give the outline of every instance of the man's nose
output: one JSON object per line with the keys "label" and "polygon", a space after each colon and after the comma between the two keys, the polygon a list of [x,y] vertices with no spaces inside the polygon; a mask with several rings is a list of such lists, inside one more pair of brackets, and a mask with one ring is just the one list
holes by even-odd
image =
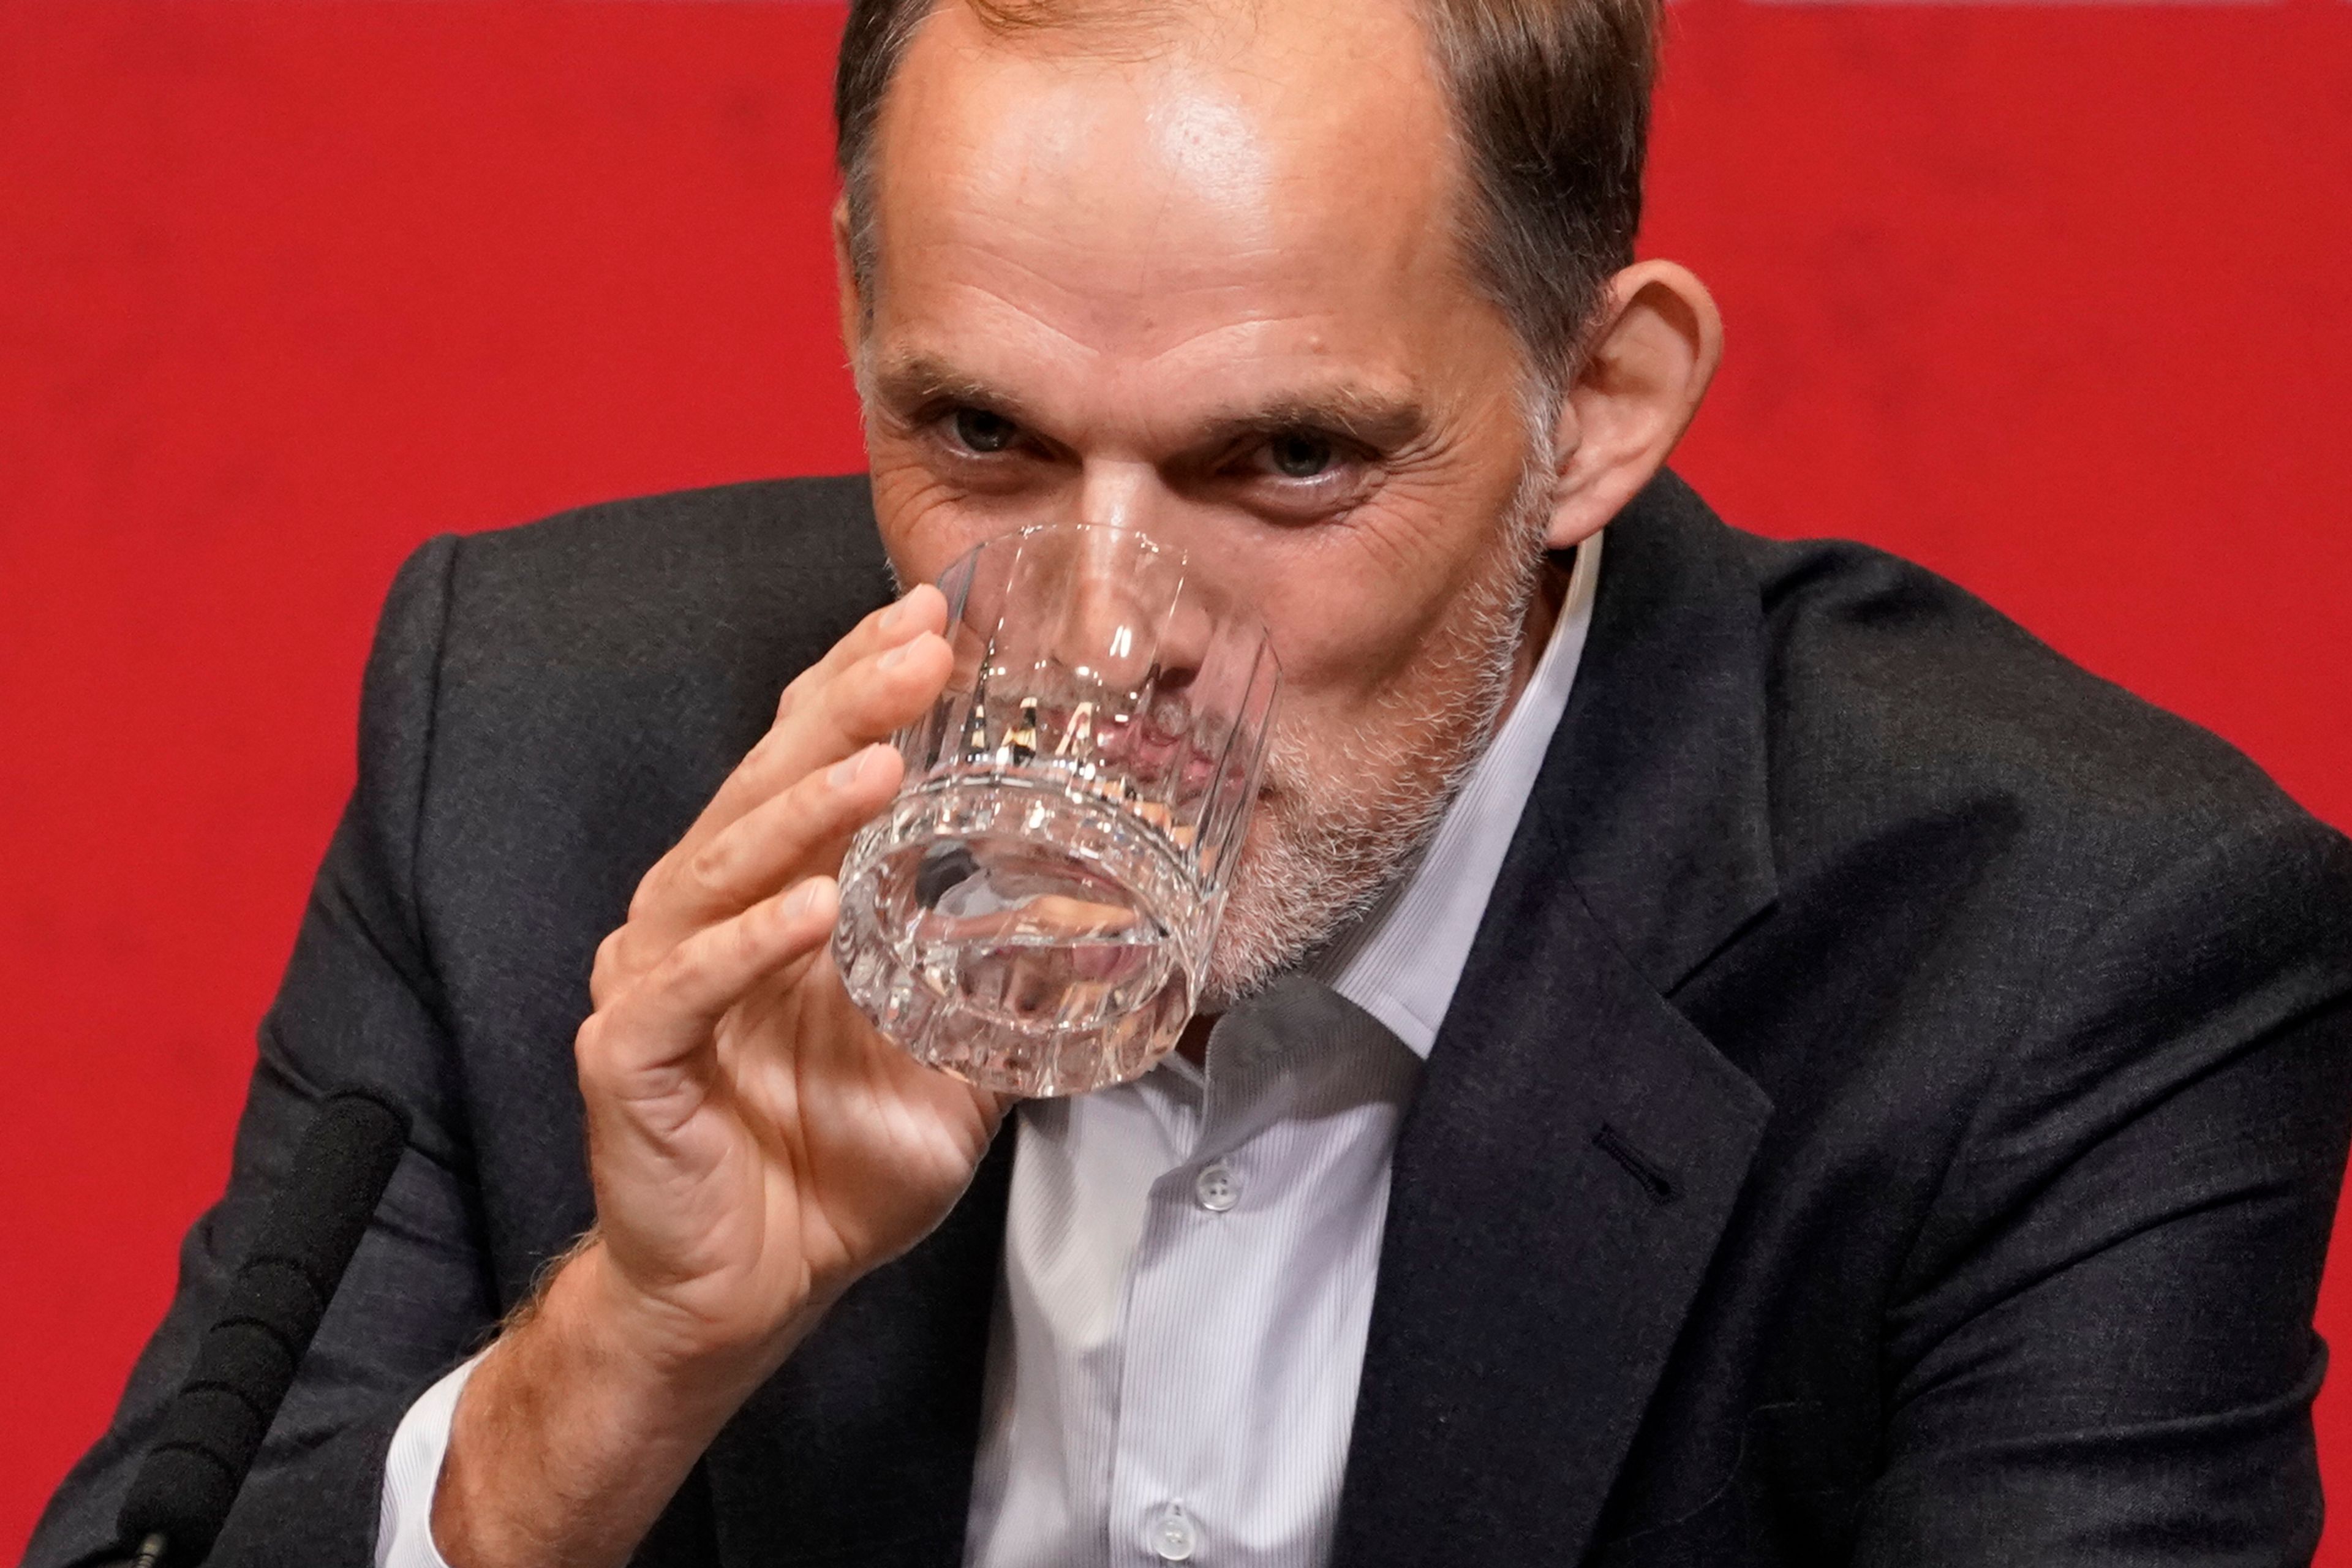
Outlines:
{"label": "man's nose", "polygon": [[1088,459],[1081,471],[1077,521],[1091,524],[1133,530],[1148,533],[1159,510],[1160,481],[1155,468],[1144,462]]}
{"label": "man's nose", "polygon": [[1175,539],[1180,512],[1158,471],[1149,464],[1091,458],[1079,472],[1077,521],[1138,534],[1152,542],[1152,549],[1103,536],[1074,546],[1083,560],[1063,624],[1063,639],[1087,651],[1081,662],[1118,679],[1139,679],[1146,668],[1155,668],[1163,682],[1179,682],[1200,668],[1214,623]]}

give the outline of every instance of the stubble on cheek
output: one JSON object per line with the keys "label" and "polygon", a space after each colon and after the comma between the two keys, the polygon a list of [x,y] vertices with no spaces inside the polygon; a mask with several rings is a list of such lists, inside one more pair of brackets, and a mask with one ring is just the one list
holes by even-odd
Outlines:
{"label": "stubble on cheek", "polygon": [[1347,731],[1309,735],[1278,726],[1270,742],[1262,790],[1206,975],[1207,1005],[1213,1008],[1250,994],[1330,940],[1371,908],[1421,852],[1490,738],[1509,691],[1512,668],[1541,560],[1537,493],[1523,484],[1480,580],[1449,616],[1443,633],[1401,679],[1383,689],[1364,718]]}

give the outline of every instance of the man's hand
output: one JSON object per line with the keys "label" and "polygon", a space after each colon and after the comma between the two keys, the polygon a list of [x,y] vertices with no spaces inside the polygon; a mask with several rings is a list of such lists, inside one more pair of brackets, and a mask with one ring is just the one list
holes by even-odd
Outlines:
{"label": "man's hand", "polygon": [[538,1310],[492,1349],[460,1399],[434,1511],[435,1541],[454,1565],[622,1563],[716,1431],[852,1281],[919,1241],[964,1190],[1003,1114],[1001,1100],[919,1064],[875,1031],[845,996],[826,949],[837,906],[834,876],[851,835],[894,795],[902,765],[884,740],[935,700],[950,672],[943,598],[927,586],[868,618],[784,692],[772,727],[733,773],[688,834],[642,880],[625,924],[599,948],[575,1054],[585,1103],[599,1231],[551,1279]]}

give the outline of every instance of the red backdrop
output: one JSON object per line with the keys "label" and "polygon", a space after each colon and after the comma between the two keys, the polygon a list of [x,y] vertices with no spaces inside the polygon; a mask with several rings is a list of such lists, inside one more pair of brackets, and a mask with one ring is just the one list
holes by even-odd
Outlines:
{"label": "red backdrop", "polygon": [[[855,468],[861,452],[829,298],[827,85],[839,9],[825,5],[14,1],[0,5],[0,1011],[8,1064],[0,1155],[0,1553],[17,1550],[48,1488],[97,1430],[170,1289],[176,1235],[219,1186],[251,1043],[351,769],[355,686],[375,605],[399,556],[433,531],[495,527],[587,500],[755,475]],[[1682,464],[1732,520],[1772,532],[1853,534],[1908,552],[1970,585],[2086,664],[2229,735],[2323,816],[2352,826],[2352,672],[2341,630],[2352,569],[2352,4],[1871,7],[1675,0],[1646,243],[1711,279],[1731,325],[1729,364]],[[2338,1380],[2320,1408],[2330,1476],[2352,1479],[2352,1406]],[[2352,1332],[2352,1266],[2340,1258],[2321,1325]],[[2352,1531],[2323,1560],[2352,1564]]]}

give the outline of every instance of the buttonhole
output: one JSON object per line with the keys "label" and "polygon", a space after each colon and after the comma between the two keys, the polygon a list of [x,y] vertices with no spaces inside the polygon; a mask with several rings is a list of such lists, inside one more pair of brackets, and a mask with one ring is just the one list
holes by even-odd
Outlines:
{"label": "buttonhole", "polygon": [[1593,1143],[1614,1160],[1639,1183],[1652,1200],[1658,1205],[1671,1204],[1680,1196],[1680,1187],[1672,1175],[1647,1157],[1629,1142],[1613,1126],[1604,1123],[1594,1136]]}

